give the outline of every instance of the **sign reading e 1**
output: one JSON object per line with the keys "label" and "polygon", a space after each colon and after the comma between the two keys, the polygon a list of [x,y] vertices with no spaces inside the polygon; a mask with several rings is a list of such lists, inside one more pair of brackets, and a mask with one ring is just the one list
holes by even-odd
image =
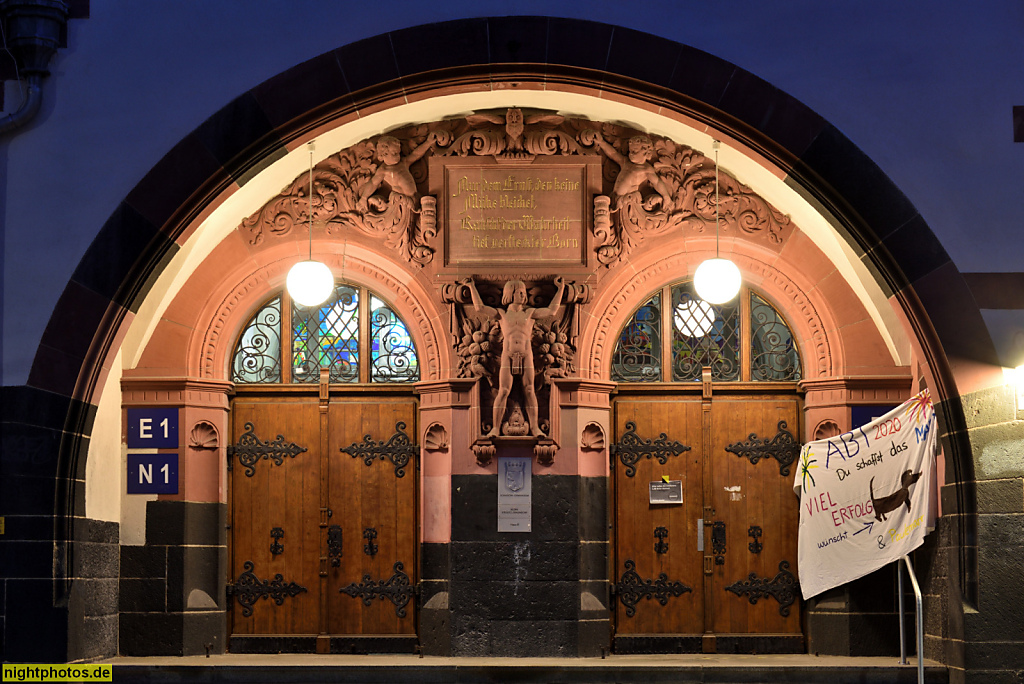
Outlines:
{"label": "sign reading e 1", "polygon": [[127,445],[128,449],[139,448],[148,448],[161,449],[178,447],[178,416],[179,410],[175,408],[130,408],[126,410],[128,415],[127,432]]}
{"label": "sign reading e 1", "polygon": [[127,494],[178,494],[178,454],[135,454],[129,453],[127,457]]}

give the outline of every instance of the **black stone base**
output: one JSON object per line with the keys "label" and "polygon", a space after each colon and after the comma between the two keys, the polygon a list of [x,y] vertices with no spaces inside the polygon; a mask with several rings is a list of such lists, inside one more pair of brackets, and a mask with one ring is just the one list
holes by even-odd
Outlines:
{"label": "black stone base", "polygon": [[[532,531],[528,533],[497,533],[497,475],[463,475],[453,477],[452,538],[445,554],[438,544],[424,549],[424,585],[436,582],[422,602],[421,635],[425,654],[461,656],[560,657],[600,656],[610,650],[606,479],[535,474],[532,479]],[[429,629],[446,628],[447,640],[428,634]],[[441,575],[447,569],[447,576],[430,578],[427,574]]]}
{"label": "black stone base", "polygon": [[205,611],[201,612],[161,613],[120,613],[119,640],[121,655],[130,656],[177,656],[204,655],[208,653],[223,653],[226,645],[226,611]]}
{"label": "black stone base", "polygon": [[[366,636],[330,636],[330,654],[410,654],[418,651],[418,638],[414,635],[370,635]],[[254,654],[281,653],[316,653],[317,635],[232,635],[229,641],[229,649],[231,653]]]}

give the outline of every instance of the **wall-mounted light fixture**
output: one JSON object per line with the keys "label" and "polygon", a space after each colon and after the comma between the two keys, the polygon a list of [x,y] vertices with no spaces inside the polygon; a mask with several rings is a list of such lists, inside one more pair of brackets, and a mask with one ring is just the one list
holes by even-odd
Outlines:
{"label": "wall-mounted light fixture", "polygon": [[328,266],[321,262],[312,260],[311,245],[313,226],[313,160],[314,142],[309,142],[310,157],[308,209],[309,225],[309,256],[308,260],[296,263],[290,270],[287,276],[286,285],[287,291],[294,301],[306,307],[316,306],[323,303],[331,294],[334,288],[334,278]]}
{"label": "wall-mounted light fixture", "polygon": [[732,261],[720,257],[719,238],[720,213],[719,206],[719,185],[718,152],[720,145],[719,140],[714,140],[712,144],[715,154],[715,207],[716,229],[716,258],[708,259],[699,265],[694,276],[694,286],[697,293],[704,301],[714,304],[723,304],[735,298],[739,291],[742,283],[741,275],[738,268]]}

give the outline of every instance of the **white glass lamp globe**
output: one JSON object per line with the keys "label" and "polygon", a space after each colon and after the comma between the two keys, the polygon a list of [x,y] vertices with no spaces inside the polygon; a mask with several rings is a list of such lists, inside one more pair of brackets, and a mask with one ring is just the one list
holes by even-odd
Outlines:
{"label": "white glass lamp globe", "polygon": [[740,272],[737,266],[728,259],[718,258],[712,258],[704,261],[697,269],[694,276],[694,285],[697,293],[700,298],[713,304],[723,304],[735,298],[739,291],[742,281]]}
{"label": "white glass lamp globe", "polygon": [[312,260],[295,263],[287,275],[286,284],[287,291],[294,301],[304,306],[309,307],[321,304],[331,295],[334,287],[333,275],[328,267],[324,263]]}

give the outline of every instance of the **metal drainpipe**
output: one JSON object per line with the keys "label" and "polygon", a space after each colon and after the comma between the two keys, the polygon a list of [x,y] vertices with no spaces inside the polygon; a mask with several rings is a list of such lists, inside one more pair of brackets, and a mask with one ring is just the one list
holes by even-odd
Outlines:
{"label": "metal drainpipe", "polygon": [[65,0],[0,0],[0,19],[5,25],[4,34],[7,40],[7,46],[18,61],[20,71],[27,83],[24,102],[18,110],[0,119],[0,136],[27,124],[39,112],[42,102],[42,79],[49,74],[48,64],[60,45],[61,31],[67,22],[68,10]]}

